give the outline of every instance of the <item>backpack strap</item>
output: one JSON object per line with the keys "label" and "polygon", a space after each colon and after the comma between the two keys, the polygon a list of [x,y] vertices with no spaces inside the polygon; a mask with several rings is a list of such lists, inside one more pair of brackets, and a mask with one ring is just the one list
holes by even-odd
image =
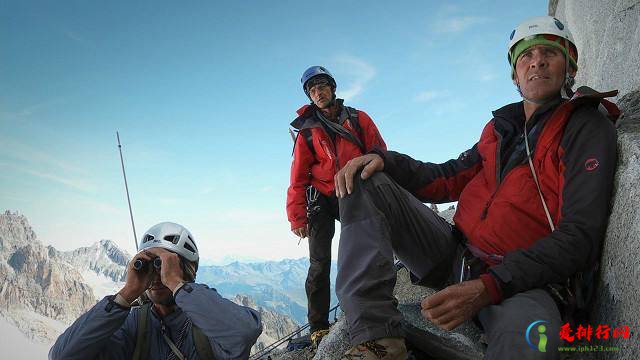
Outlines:
{"label": "backpack strap", "polygon": [[[361,143],[356,143],[362,152],[366,153],[362,139],[362,129],[361,125],[359,121],[358,112],[355,108],[344,106],[346,112],[351,125],[354,129],[356,133],[357,139]],[[298,131],[297,136],[304,136],[304,139],[309,149],[314,157],[316,156],[315,147],[314,149],[313,142],[312,133],[310,128],[303,128]]]}
{"label": "backpack strap", "polygon": [[359,146],[363,154],[367,154],[366,147],[365,143],[363,139],[363,131],[359,119],[358,110],[352,107],[346,106],[345,107],[351,126],[354,128],[357,137],[360,141],[362,146]]}
{"label": "backpack strap", "polygon": [[148,330],[150,312],[151,302],[148,302],[138,307],[138,311],[137,313],[138,317],[137,336],[136,344],[132,360],[143,360],[149,358],[149,328]]}
{"label": "backpack strap", "polygon": [[194,325],[192,325],[192,336],[199,358],[203,360],[213,360],[215,359],[208,337],[203,333],[201,329]]}
{"label": "backpack strap", "polygon": [[308,147],[314,157],[316,156],[315,148],[314,148],[313,144],[313,140],[312,133],[310,128],[304,128],[299,132],[301,132]]}
{"label": "backpack strap", "polygon": [[[300,130],[297,130],[290,130],[293,138],[294,146],[292,150],[292,156],[294,155],[296,142],[298,136],[303,136],[307,146],[314,157],[315,159],[316,153],[313,144],[311,129],[309,128],[304,128]],[[294,138],[293,132],[295,131],[295,136]]]}
{"label": "backpack strap", "polygon": [[353,108],[354,107],[345,106],[345,107],[350,123],[357,133],[358,137],[362,140],[362,128],[360,123],[357,109]]}

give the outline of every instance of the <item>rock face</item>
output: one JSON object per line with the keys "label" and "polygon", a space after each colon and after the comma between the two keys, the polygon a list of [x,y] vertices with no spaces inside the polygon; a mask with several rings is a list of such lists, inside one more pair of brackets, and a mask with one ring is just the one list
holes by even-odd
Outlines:
{"label": "rock face", "polygon": [[[30,311],[48,318],[65,322],[71,321],[95,304],[95,298],[90,287],[82,281],[81,275],[70,265],[49,256],[49,251],[37,239],[26,218],[21,215],[7,212],[0,216],[0,306],[3,310],[3,314],[15,323],[21,323],[20,311]],[[27,335],[38,341],[46,341],[50,339],[37,336],[42,333],[47,334],[52,332],[41,328],[25,329],[29,325],[21,324]]]}
{"label": "rock face", "polygon": [[625,113],[618,123],[618,167],[616,178],[614,199],[601,260],[601,271],[592,319],[594,324],[607,324],[613,327],[629,325],[636,336],[629,339],[611,339],[606,345],[620,347],[622,351],[606,354],[606,359],[640,359],[640,348],[637,344],[637,333],[640,322],[640,303],[638,299],[638,290],[640,286],[640,208],[640,191],[637,185],[640,172],[640,90],[622,96],[618,104]]}
{"label": "rock face", "polygon": [[604,345],[620,347],[620,352],[597,353],[602,359],[640,359],[640,349],[637,345],[638,327],[640,323],[640,305],[637,294],[640,283],[640,213],[639,209],[640,195],[637,185],[640,168],[640,64],[640,2],[636,0],[570,1],[561,0],[550,2],[550,13],[566,23],[571,29],[579,50],[579,70],[576,80],[578,84],[586,84],[599,90],[620,89],[618,104],[624,114],[617,122],[618,138],[618,167],[615,179],[613,203],[601,259],[601,268],[591,323],[604,324],[615,327],[629,325],[633,334],[630,339],[611,339]]}
{"label": "rock face", "polygon": [[[477,327],[471,322],[465,323],[453,331],[447,332],[439,329],[434,325],[424,320],[420,313],[420,303],[423,297],[433,294],[435,291],[429,288],[411,285],[407,269],[401,269],[398,273],[396,285],[394,291],[394,295],[398,300],[398,308],[403,313],[405,320],[404,327],[407,334],[407,341],[414,345],[411,351],[415,353],[419,351],[429,354],[430,358],[443,359],[462,359],[467,360],[482,359],[484,350],[479,341],[481,334]],[[330,334],[326,336],[320,344],[313,360],[327,360],[340,359],[342,355],[350,347],[347,327],[345,318],[341,317],[336,324],[332,326]],[[276,359],[294,359],[285,355]]]}
{"label": "rock face", "polygon": [[640,19],[640,3],[636,0],[602,0],[598,1],[586,0],[555,0],[550,2],[550,14],[563,21],[571,30],[579,52],[578,64],[579,68],[576,79],[576,84],[589,86],[597,90],[604,91],[614,89],[620,90],[619,97],[638,89],[640,82]]}
{"label": "rock face", "polygon": [[[252,348],[252,354],[259,352],[279,339],[297,330],[299,327],[292,319],[287,316],[257,305],[253,299],[247,296],[241,295],[237,295],[231,300],[237,304],[249,307],[257,310],[261,317],[263,326],[263,330],[256,343]],[[286,347],[286,341],[280,348]]]}
{"label": "rock face", "polygon": [[68,263],[78,270],[89,270],[109,278],[115,282],[121,282],[125,281],[126,275],[126,267],[131,256],[127,252],[120,249],[111,240],[103,240],[88,247],[84,247],[71,251],[65,252],[61,252],[50,246],[48,247],[50,255],[59,258]]}

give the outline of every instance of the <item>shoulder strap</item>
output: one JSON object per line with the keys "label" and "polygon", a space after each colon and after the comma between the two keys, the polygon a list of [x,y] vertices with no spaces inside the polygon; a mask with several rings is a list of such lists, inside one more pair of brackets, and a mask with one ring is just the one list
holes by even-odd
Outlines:
{"label": "shoulder strap", "polygon": [[307,146],[311,152],[314,157],[316,156],[315,147],[314,149],[311,129],[309,128],[302,128],[304,129],[294,131],[296,134],[294,138],[293,132],[292,130],[292,134],[294,145],[292,152],[292,157],[295,152],[295,148],[298,136],[303,136]]}
{"label": "shoulder strap", "polygon": [[313,140],[312,133],[310,128],[305,128],[301,130],[301,132],[309,149],[315,158],[316,154],[315,149],[313,145]]}
{"label": "shoulder strap", "polygon": [[304,141],[314,157],[316,156],[316,150],[313,146],[313,136],[311,133],[311,129],[307,128],[304,128],[299,131],[298,132],[298,136],[304,136]]}
{"label": "shoulder strap", "polygon": [[199,358],[203,360],[214,360],[215,358],[213,354],[209,340],[205,334],[196,326],[192,324],[192,333],[193,341],[195,345]]}
{"label": "shoulder strap", "polygon": [[136,344],[132,360],[142,360],[148,358],[149,350],[149,339],[148,335],[149,331],[148,327],[151,303],[149,302],[138,307],[138,311],[137,314],[138,318],[137,331],[137,337]]}
{"label": "shoulder strap", "polygon": [[360,123],[357,109],[353,108],[354,107],[345,106],[350,122],[353,127],[356,131],[357,133],[359,138],[362,138],[362,128]]}
{"label": "shoulder strap", "polygon": [[357,138],[360,142],[359,146],[362,153],[365,154],[367,153],[366,148],[366,143],[363,138],[362,128],[359,119],[358,110],[352,107],[345,106],[346,111],[348,115],[349,120],[356,133]]}

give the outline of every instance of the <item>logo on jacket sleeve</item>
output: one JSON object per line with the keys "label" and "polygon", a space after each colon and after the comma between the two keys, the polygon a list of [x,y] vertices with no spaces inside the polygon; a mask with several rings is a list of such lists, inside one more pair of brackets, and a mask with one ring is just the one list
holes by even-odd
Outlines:
{"label": "logo on jacket sleeve", "polygon": [[586,170],[588,171],[592,171],[599,167],[599,161],[595,158],[590,158],[586,160],[584,165]]}

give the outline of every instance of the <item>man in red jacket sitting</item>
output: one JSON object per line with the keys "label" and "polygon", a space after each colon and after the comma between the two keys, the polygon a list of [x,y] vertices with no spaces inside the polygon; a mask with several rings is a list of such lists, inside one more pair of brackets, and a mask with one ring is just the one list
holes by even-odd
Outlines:
{"label": "man in red jacket sitting", "polygon": [[287,194],[287,213],[293,234],[301,238],[309,236],[310,265],[305,286],[308,300],[308,317],[312,341],[316,346],[329,327],[331,244],[335,229],[335,220],[339,218],[338,205],[333,182],[336,171],[349,160],[375,150],[382,151],[386,150],[386,146],[371,118],[364,112],[344,105],[342,99],[336,99],[336,81],[327,69],[320,66],[312,66],[304,72],[301,80],[304,92],[313,103],[300,108],[297,112],[299,116],[290,124],[299,131],[294,146],[290,185]]}
{"label": "man in red jacket sitting", "polygon": [[[561,321],[560,304],[567,300],[567,280],[592,269],[599,258],[601,244],[606,227],[616,161],[616,133],[614,125],[598,108],[606,109],[611,118],[618,117],[617,107],[603,99],[616,93],[603,94],[585,87],[572,91],[578,55],[572,36],[563,23],[553,17],[543,16],[529,19],[518,26],[511,35],[508,54],[513,81],[524,100],[496,110],[475,145],[455,159],[439,164],[418,161],[394,151],[377,151],[352,160],[336,175],[335,183],[341,211],[341,233],[336,290],[347,320],[352,347],[344,356],[349,359],[406,359],[406,349],[400,324],[403,315],[396,309],[392,293],[395,282],[393,253],[409,268],[413,282],[443,289],[422,301],[422,315],[441,328],[450,330],[475,316],[481,323],[488,341],[486,359],[521,359],[558,358],[559,332]],[[453,227],[426,207],[423,202],[437,203],[458,201]]]}

